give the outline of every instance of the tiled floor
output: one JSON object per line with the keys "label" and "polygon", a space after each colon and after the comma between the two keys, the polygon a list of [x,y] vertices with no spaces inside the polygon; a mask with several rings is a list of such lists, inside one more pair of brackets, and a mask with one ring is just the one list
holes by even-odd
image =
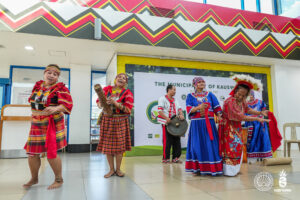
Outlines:
{"label": "tiled floor", "polygon": [[[63,187],[52,191],[47,190],[47,186],[53,181],[54,177],[47,161],[43,159],[40,177],[39,184],[26,191],[22,188],[22,184],[29,179],[29,171],[26,159],[0,159],[0,200],[70,200],[92,200],[111,199],[121,200],[166,199],[204,199],[208,200],[213,199],[241,199],[245,200],[250,199],[299,199],[300,193],[300,152],[295,150],[292,154],[293,162],[291,166],[281,165],[264,167],[258,163],[250,165],[243,164],[241,174],[236,177],[226,177],[194,176],[184,171],[184,164],[161,164],[161,157],[134,157],[124,158],[122,169],[127,174],[123,179],[115,176],[108,179],[102,178],[108,168],[105,157],[98,153],[66,154],[62,154],[64,183]],[[256,174],[263,171],[272,173],[274,181],[274,185],[272,189],[266,192],[262,192],[256,189],[253,181]],[[278,184],[279,174],[283,169],[287,171],[287,179],[288,185],[284,188],[292,191],[289,192],[277,192],[273,191],[280,188]]]}

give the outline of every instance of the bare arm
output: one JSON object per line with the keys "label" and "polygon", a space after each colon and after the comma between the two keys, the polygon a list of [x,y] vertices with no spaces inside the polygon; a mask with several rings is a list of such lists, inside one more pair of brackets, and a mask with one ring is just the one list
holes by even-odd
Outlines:
{"label": "bare arm", "polygon": [[67,112],[67,111],[63,105],[59,105],[57,106],[52,106],[46,107],[43,111],[45,114],[50,115],[57,113],[63,112]]}
{"label": "bare arm", "polygon": [[[250,108],[249,109],[247,113],[247,114],[256,115],[261,115],[268,116],[268,112],[270,111],[266,110],[262,111],[257,111]],[[254,121],[256,121],[255,119]]]}
{"label": "bare arm", "polygon": [[196,111],[200,110],[200,112],[204,112],[205,108],[209,105],[203,103],[201,104],[200,104],[196,107],[192,108],[191,113],[198,112]]}
{"label": "bare arm", "polygon": [[98,101],[97,104],[98,108],[102,109],[100,108],[102,108],[100,101]]}
{"label": "bare arm", "polygon": [[263,123],[264,122],[268,122],[271,120],[257,117],[245,116],[243,120],[244,121],[258,121]]}

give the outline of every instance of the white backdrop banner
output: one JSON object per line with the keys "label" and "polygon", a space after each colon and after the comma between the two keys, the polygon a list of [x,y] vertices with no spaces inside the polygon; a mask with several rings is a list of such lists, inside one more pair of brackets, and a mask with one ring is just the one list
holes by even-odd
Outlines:
{"label": "white backdrop banner", "polygon": [[[152,73],[135,72],[134,75],[134,146],[155,145],[162,146],[162,125],[156,122],[158,99],[162,96],[166,95],[166,88],[168,84],[176,85],[176,93],[175,97],[184,111],[186,111],[186,102],[185,102],[187,94],[195,91],[192,85],[192,81],[195,76],[193,75],[180,75],[174,74]],[[202,76],[206,82],[206,90],[214,93],[218,99],[221,106],[222,106],[225,99],[229,97],[229,94],[235,85],[235,82],[231,78]],[[181,138],[182,148],[187,146],[188,130],[184,137]],[[256,94],[256,98],[261,99],[261,94]]]}

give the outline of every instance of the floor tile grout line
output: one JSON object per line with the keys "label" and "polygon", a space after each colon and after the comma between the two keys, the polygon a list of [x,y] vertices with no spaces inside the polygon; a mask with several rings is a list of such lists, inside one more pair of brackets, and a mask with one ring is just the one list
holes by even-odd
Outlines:
{"label": "floor tile grout line", "polygon": [[83,185],[84,195],[85,193],[85,199],[87,200],[87,193],[85,185],[85,181],[83,169],[82,160],[80,159],[81,173]]}

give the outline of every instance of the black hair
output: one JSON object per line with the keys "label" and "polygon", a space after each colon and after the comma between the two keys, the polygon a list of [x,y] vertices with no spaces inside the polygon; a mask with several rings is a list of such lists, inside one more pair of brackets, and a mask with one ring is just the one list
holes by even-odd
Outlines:
{"label": "black hair", "polygon": [[234,93],[235,95],[239,89],[243,88],[247,90],[247,95],[245,96],[248,96],[250,92],[250,87],[248,85],[244,84],[239,84],[235,90]]}
{"label": "black hair", "polygon": [[166,90],[168,94],[168,91],[172,89],[172,88],[176,86],[173,86],[175,85],[169,84],[166,89]]}

